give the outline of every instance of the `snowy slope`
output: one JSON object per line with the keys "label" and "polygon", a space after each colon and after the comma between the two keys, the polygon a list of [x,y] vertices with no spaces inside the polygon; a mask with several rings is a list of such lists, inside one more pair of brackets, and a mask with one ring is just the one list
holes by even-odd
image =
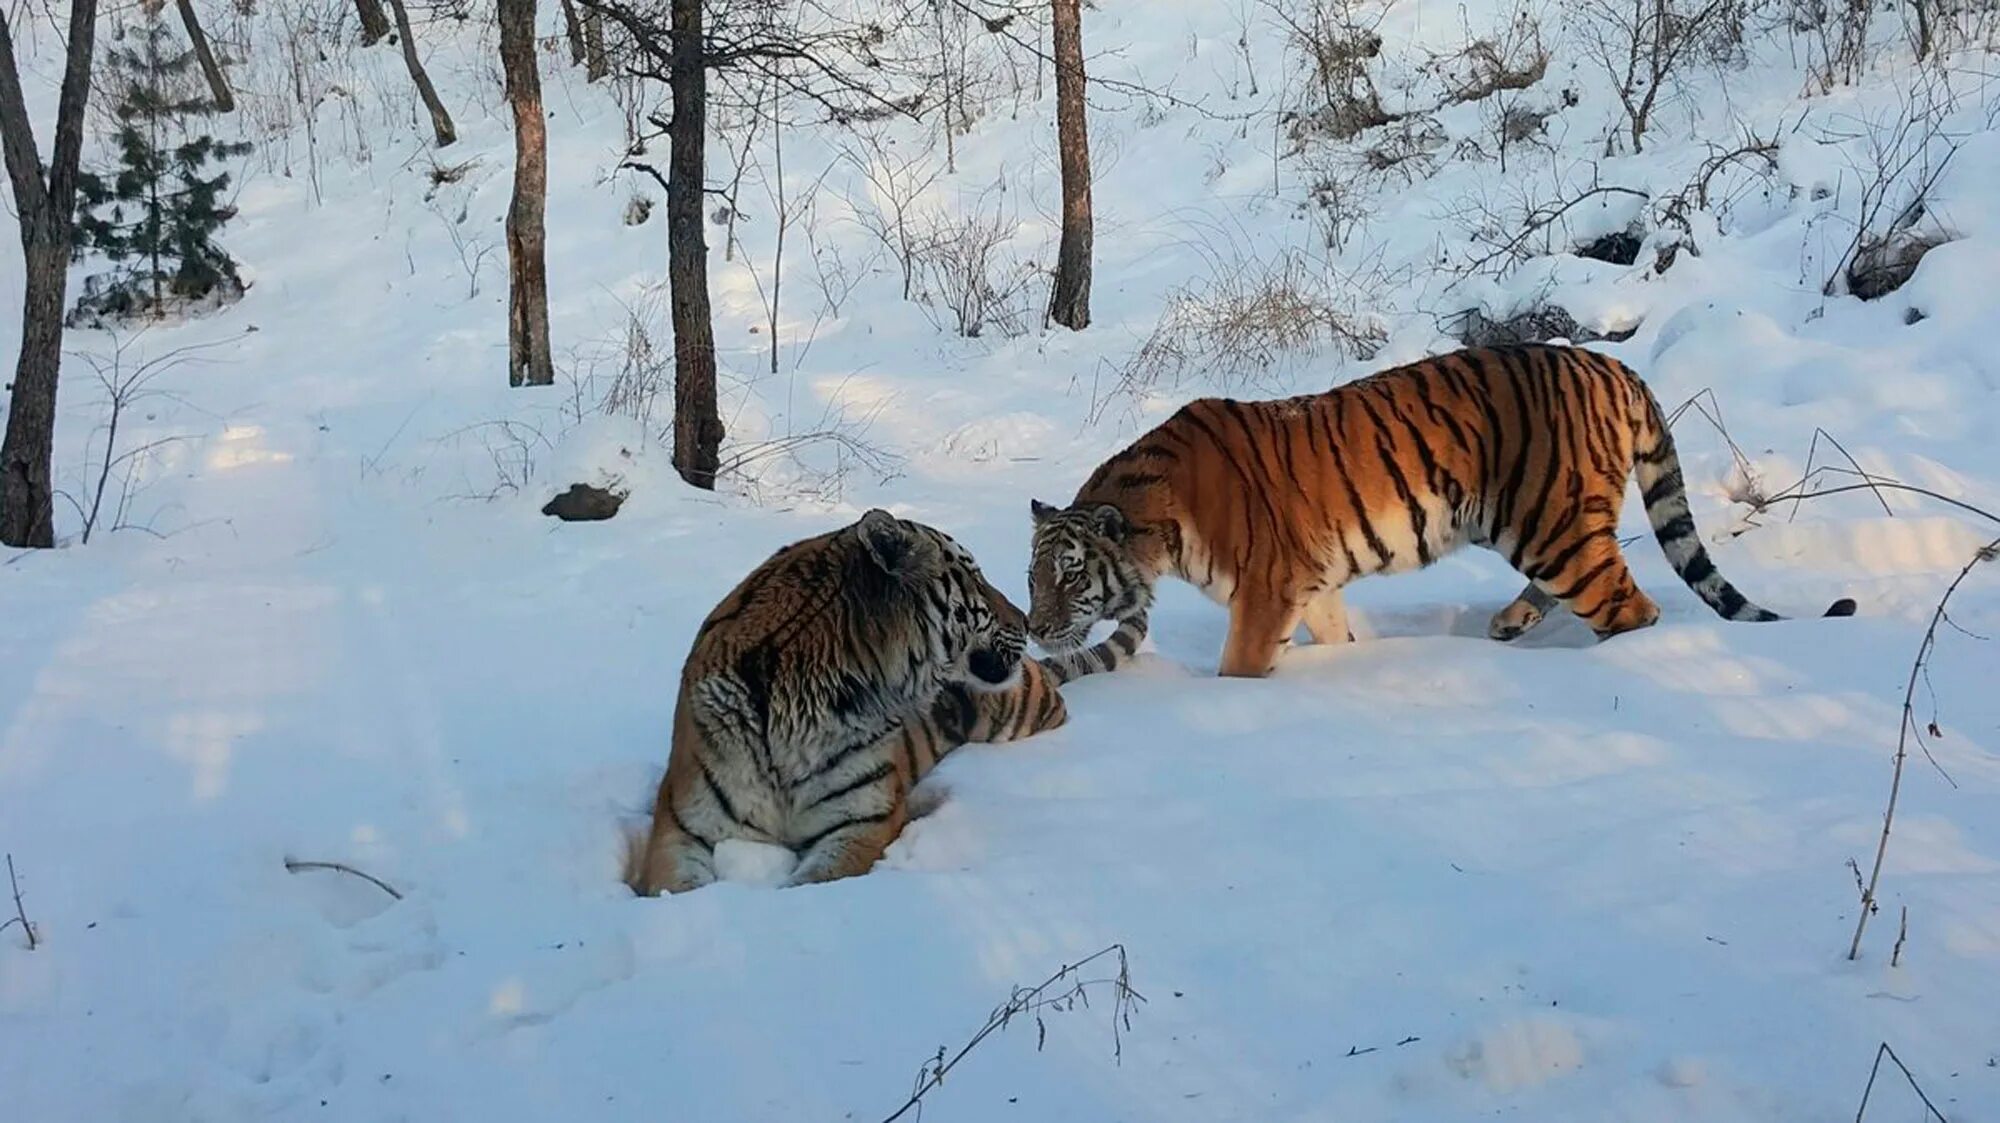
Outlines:
{"label": "snowy slope", "polygon": [[[1111,389],[1176,286],[1290,249],[1320,257],[1307,162],[1289,157],[1271,114],[1293,58],[1256,6],[1153,0],[1086,16],[1096,73],[1175,92],[1147,107],[1107,91],[1096,109],[1097,321],[1090,331],[954,338],[900,297],[901,279],[854,218],[871,194],[823,129],[786,134],[791,190],[821,182],[816,243],[868,268],[837,314],[824,308],[805,235],[791,230],[776,375],[763,328],[773,209],[751,188],[738,258],[711,257],[733,445],[839,426],[878,457],[814,441],[707,494],[682,488],[639,423],[589,415],[636,307],[663,331],[661,220],[623,225],[629,196],[659,192],[620,163],[621,111],[550,55],[552,323],[565,385],[535,393],[505,388],[503,216],[511,148],[489,41],[440,23],[421,31],[464,138],[436,161],[477,164],[440,187],[389,49],[333,54],[314,134],[282,116],[285,59],[266,49],[243,67],[262,150],[240,169],[241,220],[223,237],[256,286],[227,314],[129,340],[128,363],[211,340],[128,419],[128,446],[173,438],[138,465],[126,529],[0,565],[0,835],[43,946],[0,932],[0,1104],[20,1120],[882,1119],[941,1045],[954,1052],[1013,988],[1117,942],[1146,1001],[1114,1041],[1109,996],[988,1039],[927,1099],[932,1118],[956,1120],[1824,1120],[1852,1117],[1878,1043],[1888,1041],[1953,1122],[2000,1119],[2000,658],[2000,571],[1969,577],[1916,700],[1941,772],[1914,756],[1863,958],[1844,959],[1858,901],[1848,860],[1872,860],[1908,670],[1938,594],[1995,529],[1935,500],[1848,494],[1748,517],[1740,498],[1798,480],[1821,427],[1867,468],[1990,510],[2000,508],[2000,361],[1987,334],[2000,277],[2000,143],[1976,54],[1954,66],[1956,152],[1931,206],[1956,235],[1891,299],[1823,298],[1819,284],[1851,233],[1870,129],[1909,101],[1918,73],[1893,42],[1860,86],[1809,99],[1783,35],[1666,101],[1644,155],[1600,155],[1616,102],[1559,11],[1541,12],[1555,57],[1531,99],[1579,98],[1508,171],[1454,146],[1486,127],[1477,105],[1448,108],[1432,175],[1379,181],[1332,269],[1389,336],[1376,357],[1296,356],[1246,386],[1196,373],[1131,394]],[[864,879],[776,893],[782,859],[744,852],[739,879],[676,898],[635,902],[616,879],[620,827],[644,812],[663,763],[678,663],[708,607],[771,549],[882,504],[949,529],[1023,600],[1030,496],[1065,500],[1094,463],[1190,396],[1314,389],[1450,346],[1440,319],[1481,301],[1497,316],[1540,297],[1632,338],[1604,347],[1639,368],[1669,407],[1711,388],[1750,472],[1697,413],[1678,426],[1697,517],[1723,568],[1752,598],[1801,615],[1851,594],[1858,618],[1727,626],[1682,588],[1648,539],[1629,548],[1662,624],[1602,645],[1567,617],[1511,648],[1480,638],[1519,580],[1484,553],[1352,589],[1361,645],[1292,651],[1269,681],[1215,680],[1224,615],[1186,587],[1164,588],[1148,655],[1129,671],[1072,685],[1069,727],[1022,744],[962,750],[931,781],[947,797]],[[1672,190],[1739,128],[1784,135],[1775,178],[1737,177],[1728,214],[1696,216],[1699,247],[1662,275],[1564,255],[1454,287],[1448,263],[1476,253],[1463,216],[1589,180]],[[1031,62],[1021,102],[996,101],[924,201],[1006,215],[1015,259],[1047,263],[1055,240],[1051,100],[1035,100]],[[1428,104],[1420,62],[1509,14],[1402,0],[1382,18],[1384,99]],[[66,364],[56,470],[77,491],[101,455],[102,400],[84,363]],[[602,469],[635,489],[613,522],[560,526],[536,513],[550,492]],[[1909,1086],[1884,1077],[1868,1118],[1918,1118]],[[402,894],[329,871],[286,872],[285,859],[349,862]],[[1631,208],[1575,214],[1575,240],[1623,226]],[[277,16],[229,32],[268,47]],[[79,333],[70,346],[105,357],[113,341]],[[20,291],[10,249],[0,304]]]}

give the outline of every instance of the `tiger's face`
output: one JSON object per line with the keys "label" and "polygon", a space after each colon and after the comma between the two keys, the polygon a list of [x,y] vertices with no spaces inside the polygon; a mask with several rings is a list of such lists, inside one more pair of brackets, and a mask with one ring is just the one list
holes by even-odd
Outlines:
{"label": "tiger's face", "polygon": [[1034,530],[1029,578],[1031,600],[1027,621],[1028,634],[1045,650],[1057,656],[1083,646],[1092,627],[1100,620],[1119,618],[1148,604],[1151,590],[1129,548],[1133,529],[1119,508],[1106,503],[1059,508],[1035,501],[1031,502]]}
{"label": "tiger's face", "polygon": [[940,532],[949,549],[961,592],[952,611],[952,647],[961,652],[951,663],[955,670],[963,669],[956,679],[975,691],[1000,691],[1012,689],[1019,684],[1025,647],[1025,620],[1019,608],[987,582],[970,553]]}
{"label": "tiger's face", "polygon": [[1025,623],[1022,612],[986,580],[971,554],[947,534],[926,525],[899,519],[877,509],[864,516],[858,528],[874,563],[915,591],[919,618],[914,622],[944,669],[943,678],[977,691],[1003,691],[1018,685],[1025,648]]}

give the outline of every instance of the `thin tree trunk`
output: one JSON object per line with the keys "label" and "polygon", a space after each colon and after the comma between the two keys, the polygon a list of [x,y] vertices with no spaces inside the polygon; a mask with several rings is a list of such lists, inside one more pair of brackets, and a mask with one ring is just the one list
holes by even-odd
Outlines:
{"label": "thin tree trunk", "polygon": [[564,17],[565,31],[570,51],[572,65],[583,65],[586,58],[586,47],[584,30],[573,0],[561,0],[561,7]]}
{"label": "thin tree trunk", "polygon": [[54,543],[51,461],[67,275],[84,113],[89,95],[97,0],[72,0],[64,76],[60,93],[52,159],[45,179],[20,83],[13,42],[4,11],[0,16],[0,145],[13,190],[26,269],[21,345],[13,382],[4,443],[0,443],[0,545],[50,548]]}
{"label": "thin tree trunk", "polygon": [[233,93],[201,27],[192,0],[176,0],[178,11],[185,30],[211,91],[211,96],[217,111],[225,113],[233,112],[235,108]]}
{"label": "thin tree trunk", "polygon": [[449,115],[423,67],[419,58],[404,0],[389,0],[407,68],[430,115],[434,129],[436,146],[440,148],[448,146],[456,141],[455,129]]}
{"label": "thin tree trunk", "polygon": [[586,74],[588,82],[595,82],[608,76],[610,72],[609,56],[606,47],[602,15],[594,5],[587,5],[584,15],[584,32],[586,48]]}
{"label": "thin tree trunk", "polygon": [[1086,78],[1082,51],[1079,0],[1053,0],[1053,49],[1056,71],[1057,119],[1062,198],[1062,226],[1050,311],[1051,319],[1073,330],[1083,330],[1091,322],[1089,308],[1093,230],[1090,163],[1087,134],[1085,96]]}
{"label": "thin tree trunk", "polygon": [[723,429],[717,403],[716,362],[706,266],[704,227],[705,61],[702,36],[702,0],[671,0],[672,49],[670,75],[672,110],[666,219],[668,228],[670,299],[676,363],[674,438],[674,464],[684,479],[698,488],[714,489]]}
{"label": "thin tree trunk", "polygon": [[936,3],[934,9],[940,54],[941,82],[943,89],[941,121],[947,152],[947,174],[956,174],[955,138],[952,119],[953,97],[950,50],[947,34],[945,7],[944,3]]}
{"label": "thin tree trunk", "polygon": [[516,152],[513,193],[506,221],[506,239],[509,257],[509,385],[550,385],[554,381],[550,349],[545,256],[546,130],[534,37],[536,0],[498,0],[498,17],[501,53],[508,97],[515,122]]}
{"label": "thin tree trunk", "polygon": [[388,36],[391,30],[391,24],[379,0],[355,0],[358,15],[361,26],[361,46],[370,46]]}
{"label": "thin tree trunk", "polygon": [[775,242],[768,324],[770,359],[770,372],[775,375],[779,368],[779,335],[780,303],[785,242],[791,217],[785,191],[782,137],[784,127],[778,103],[779,89],[774,81],[772,88],[772,115],[774,171],[776,185],[775,198]]}

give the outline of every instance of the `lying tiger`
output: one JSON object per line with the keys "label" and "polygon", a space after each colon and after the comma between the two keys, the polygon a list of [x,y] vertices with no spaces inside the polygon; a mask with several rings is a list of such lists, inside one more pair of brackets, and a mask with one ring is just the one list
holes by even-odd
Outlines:
{"label": "lying tiger", "polygon": [[[1263,402],[1195,400],[1097,468],[1065,509],[1035,502],[1028,628],[1059,681],[1117,667],[1143,640],[1156,580],[1172,573],[1228,606],[1231,620],[1219,672],[1231,676],[1267,676],[1301,622],[1316,643],[1351,642],[1341,588],[1358,577],[1416,570],[1469,543],[1493,548],[1529,580],[1527,588],[1491,621],[1490,636],[1510,641],[1533,628],[1556,602],[1567,606],[1602,638],[1655,623],[1660,609],[1633,582],[1615,536],[1628,475],[1636,477],[1655,536],[1678,575],[1722,618],[1747,622],[1781,619],[1744,598],[1717,570],[1697,535],[1671,433],[1655,398],[1632,370],[1612,358],[1578,347],[1534,345],[1460,351],[1395,368],[1318,395]],[[1082,644],[1098,620],[1116,620],[1114,634],[1087,650]],[[1852,615],[1855,602],[1842,598],[1825,615]]]}
{"label": "lying tiger", "polygon": [[668,766],[659,788],[649,836],[632,839],[625,880],[641,896],[692,889],[715,880],[714,847],[727,838],[785,845],[800,855],[789,884],[819,882],[865,873],[907,823],[911,788],[948,752],[965,742],[1013,740],[1064,724],[1067,714],[1053,677],[1024,655],[1020,610],[987,583],[969,554],[941,531],[873,509],[848,527],[785,547],[746,577],[703,622],[684,666]]}

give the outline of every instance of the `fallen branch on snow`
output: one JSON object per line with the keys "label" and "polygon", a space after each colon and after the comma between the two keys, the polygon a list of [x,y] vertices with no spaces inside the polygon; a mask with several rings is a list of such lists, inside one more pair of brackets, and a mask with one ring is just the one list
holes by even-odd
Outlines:
{"label": "fallen branch on snow", "polygon": [[1917,1083],[1912,1073],[1887,1043],[1883,1042],[1879,1046],[1862,1099],[1860,1107],[1855,1118],[1857,1123],[1863,1122],[1882,1061],[1886,1056],[1901,1071],[1910,1087],[1922,1102],[1926,1110],[1925,1121],[1934,1119],[1941,1123],[1949,1122],[1932,1102]]}
{"label": "fallen branch on snow", "polygon": [[327,870],[341,872],[370,882],[396,900],[403,900],[403,895],[387,883],[372,875],[343,863],[333,862],[295,860],[288,857],[284,863],[286,870],[294,874],[308,870]]}
{"label": "fallen branch on snow", "polygon": [[4,931],[18,923],[25,932],[28,950],[32,951],[37,949],[39,941],[35,927],[31,921],[26,917],[12,859],[11,852],[5,858],[8,871],[12,899],[16,910],[16,917],[0,924],[0,931]]}

